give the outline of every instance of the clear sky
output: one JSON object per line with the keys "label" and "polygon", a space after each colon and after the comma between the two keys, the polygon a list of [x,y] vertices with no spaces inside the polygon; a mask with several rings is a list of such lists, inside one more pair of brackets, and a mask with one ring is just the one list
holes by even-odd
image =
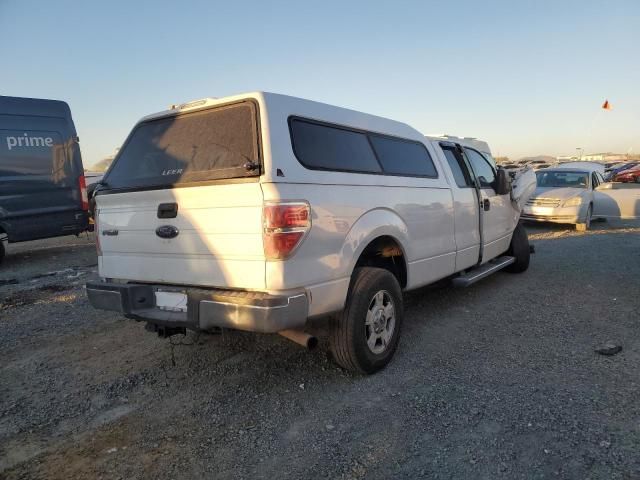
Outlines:
{"label": "clear sky", "polygon": [[[0,0],[0,94],[66,100],[71,106],[86,166],[115,151],[139,117],[177,103],[208,96],[218,97],[250,90],[264,90],[309,98],[407,122],[424,133],[443,133],[487,139],[496,155],[520,156],[540,154],[574,154],[577,149],[640,153],[640,1],[516,1],[307,1],[275,2],[261,1],[52,1]],[[606,97],[614,107],[610,112],[599,109]]]}

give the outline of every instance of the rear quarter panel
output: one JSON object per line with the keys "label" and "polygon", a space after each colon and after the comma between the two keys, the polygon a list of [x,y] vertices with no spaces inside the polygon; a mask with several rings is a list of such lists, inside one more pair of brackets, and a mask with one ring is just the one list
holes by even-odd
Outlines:
{"label": "rear quarter panel", "polygon": [[[311,204],[312,228],[302,244],[289,260],[267,262],[265,270],[268,290],[284,290],[300,287],[308,287],[312,297],[310,316],[338,310],[343,307],[351,275],[360,254],[371,241],[380,236],[387,235],[397,240],[403,250],[407,264],[408,281],[407,288],[415,288],[453,273],[455,261],[455,248],[453,244],[453,208],[450,190],[443,188],[431,188],[423,186],[347,185],[263,183],[265,200],[306,200]],[[425,179],[410,179],[415,183],[424,183]]]}
{"label": "rear quarter panel", "polygon": [[[408,290],[452,274],[455,267],[455,251],[452,198],[450,189],[435,153],[422,134],[406,124],[350,110],[274,94],[265,94],[258,97],[261,104],[261,119],[265,165],[262,182],[265,201],[286,200],[305,200],[310,203],[312,212],[312,228],[302,244],[290,259],[283,261],[268,261],[266,265],[266,281],[268,290],[283,290],[306,287],[311,297],[310,316],[340,310],[344,305],[351,274],[360,254],[370,241],[381,235],[389,235],[400,243],[407,261]],[[393,176],[313,170],[305,168],[293,154],[288,122],[290,116],[319,120],[418,141],[424,144],[433,159],[439,174],[437,179]]]}

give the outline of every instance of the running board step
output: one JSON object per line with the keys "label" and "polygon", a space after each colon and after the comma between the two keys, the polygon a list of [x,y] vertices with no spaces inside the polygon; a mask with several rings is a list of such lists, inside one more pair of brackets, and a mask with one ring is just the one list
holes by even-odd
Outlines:
{"label": "running board step", "polygon": [[511,256],[501,256],[478,267],[472,269],[452,280],[454,287],[467,287],[488,276],[498,271],[515,262],[515,257]]}

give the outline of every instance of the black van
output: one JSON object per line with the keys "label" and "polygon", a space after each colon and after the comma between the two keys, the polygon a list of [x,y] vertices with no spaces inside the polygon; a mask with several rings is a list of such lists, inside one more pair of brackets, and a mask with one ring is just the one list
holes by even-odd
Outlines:
{"label": "black van", "polygon": [[61,101],[0,96],[0,262],[4,255],[7,243],[18,242],[79,233],[88,229],[88,202],[83,167],[77,135],[68,104]]}

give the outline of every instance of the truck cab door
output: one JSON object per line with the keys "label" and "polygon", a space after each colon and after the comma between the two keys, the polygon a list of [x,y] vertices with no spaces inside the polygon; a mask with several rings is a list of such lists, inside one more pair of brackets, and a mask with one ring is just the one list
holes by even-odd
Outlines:
{"label": "truck cab door", "polygon": [[481,233],[481,226],[479,202],[474,178],[467,161],[462,153],[461,147],[451,142],[440,142],[440,146],[449,167],[447,174],[452,194],[454,205],[454,236],[456,252],[455,272],[461,271],[477,265],[480,257]]}
{"label": "truck cab door", "polygon": [[477,150],[467,147],[463,147],[464,153],[471,167],[480,191],[480,204],[482,219],[482,233],[483,243],[481,264],[500,255],[508,249],[512,233],[518,221],[518,213],[513,206],[509,194],[498,195],[494,189],[497,169],[491,160]]}

